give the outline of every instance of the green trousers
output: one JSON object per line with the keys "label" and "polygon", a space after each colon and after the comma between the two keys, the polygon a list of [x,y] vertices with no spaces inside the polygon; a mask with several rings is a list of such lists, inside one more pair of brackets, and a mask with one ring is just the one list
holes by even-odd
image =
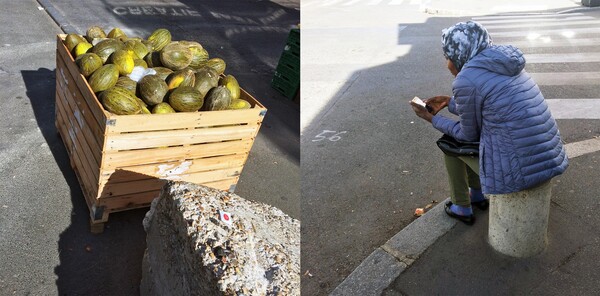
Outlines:
{"label": "green trousers", "polygon": [[479,160],[478,156],[465,156],[455,157],[444,154],[445,163],[448,175],[451,194],[451,200],[454,204],[462,206],[470,206],[469,187],[476,189],[481,189],[479,177]]}

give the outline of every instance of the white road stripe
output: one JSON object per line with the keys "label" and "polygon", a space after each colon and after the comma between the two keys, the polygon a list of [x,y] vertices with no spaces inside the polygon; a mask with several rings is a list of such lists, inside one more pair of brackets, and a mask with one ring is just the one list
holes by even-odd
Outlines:
{"label": "white road stripe", "polygon": [[573,158],[598,151],[600,151],[600,138],[594,138],[578,142],[570,143],[566,144],[565,147],[567,154],[569,158]]}
{"label": "white road stripe", "polygon": [[348,2],[343,4],[344,6],[348,6],[353,5],[361,1],[362,0],[352,0]]}
{"label": "white road stripe", "polygon": [[493,30],[509,29],[520,28],[529,28],[532,30],[537,28],[548,27],[564,27],[568,26],[591,25],[596,25],[600,24],[599,20],[570,21],[552,22],[537,22],[537,19],[535,23],[527,22],[517,24],[513,24],[493,25],[490,26],[483,24],[488,31]]}
{"label": "white road stripe", "polygon": [[[561,16],[554,13],[546,13],[542,14],[531,14],[509,15],[498,15],[494,16],[476,17],[471,18],[476,21],[483,20],[487,20],[518,19],[532,19],[541,18],[554,17]],[[569,16],[581,16],[584,14],[580,13],[573,13],[568,15]]]}
{"label": "white road stripe", "polygon": [[525,30],[505,32],[492,32],[494,31],[489,32],[492,38],[497,37],[524,37],[529,36],[533,34],[540,35],[561,35],[567,32],[571,32],[572,34],[583,33],[600,33],[600,27],[594,27],[590,28],[570,28],[555,30],[534,30],[536,29],[529,30]]}
{"label": "white road stripe", "polygon": [[505,41],[501,38],[495,38],[492,36],[495,44],[510,44],[520,48],[536,47],[564,47],[587,46],[596,46],[600,45],[600,38],[573,39],[568,38],[564,38],[561,36],[558,38],[553,39],[547,36],[544,38],[538,38],[530,40],[519,40],[515,41],[507,40]]}
{"label": "white road stripe", "polygon": [[600,85],[600,72],[553,72],[551,73],[529,73],[533,78],[535,82],[539,85]]}
{"label": "white road stripe", "polygon": [[577,99],[547,99],[546,101],[548,105],[551,110],[552,114],[555,119],[600,119],[600,99]]}
{"label": "white road stripe", "polygon": [[330,0],[322,2],[320,6],[322,7],[326,6],[330,6],[342,1],[343,0]]}
{"label": "white road stripe", "polygon": [[367,5],[376,5],[380,3],[381,2],[383,1],[381,0],[374,0],[370,1]]}
{"label": "white road stripe", "polygon": [[[593,20],[597,19],[592,17],[586,16],[575,16],[573,17],[569,17],[559,18],[555,17],[551,18],[547,18],[535,19],[535,22],[557,22],[568,21],[589,20]],[[521,23],[526,22],[531,23],[532,20],[528,19],[510,19],[506,20],[501,20],[477,20],[478,23],[482,24],[487,27],[487,25],[504,24],[517,23]]]}
{"label": "white road stripe", "polygon": [[600,62],[600,52],[587,52],[583,53],[567,53],[545,54],[525,54],[525,56],[527,63],[563,63],[586,62]]}
{"label": "white road stripe", "polygon": [[405,1],[403,0],[390,0],[392,1],[388,2],[388,5],[400,5]]}

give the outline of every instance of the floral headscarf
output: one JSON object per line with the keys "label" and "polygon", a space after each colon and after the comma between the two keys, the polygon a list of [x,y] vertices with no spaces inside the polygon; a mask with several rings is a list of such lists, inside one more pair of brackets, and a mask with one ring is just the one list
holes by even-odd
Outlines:
{"label": "floral headscarf", "polygon": [[493,44],[492,41],[487,31],[483,26],[476,22],[470,21],[465,22],[461,22],[442,31],[442,46],[445,57],[449,59],[453,62],[455,68],[456,68],[459,72],[466,63],[484,49]]}

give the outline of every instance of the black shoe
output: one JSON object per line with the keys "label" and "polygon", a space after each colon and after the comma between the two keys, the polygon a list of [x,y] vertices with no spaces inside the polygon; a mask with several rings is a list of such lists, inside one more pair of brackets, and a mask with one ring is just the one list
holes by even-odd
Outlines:
{"label": "black shoe", "polygon": [[451,208],[450,208],[453,203],[450,201],[445,204],[445,212],[451,217],[459,220],[464,223],[468,225],[473,225],[475,221],[475,217],[472,214],[467,216],[459,215],[453,212],[452,212]]}
{"label": "black shoe", "polygon": [[490,200],[486,199],[482,201],[472,202],[471,201],[471,205],[472,205],[484,211],[488,209],[489,205],[489,201]]}

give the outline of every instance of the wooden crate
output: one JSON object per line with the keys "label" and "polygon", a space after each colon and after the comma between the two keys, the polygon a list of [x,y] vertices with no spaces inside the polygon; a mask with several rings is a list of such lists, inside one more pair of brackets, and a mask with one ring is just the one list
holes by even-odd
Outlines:
{"label": "wooden crate", "polygon": [[69,154],[71,166],[75,171],[90,211],[92,232],[101,232],[110,213],[148,206],[159,193],[166,180],[182,180],[233,192],[267,110],[262,104],[242,89],[241,98],[251,103],[252,109],[161,114],[117,115],[105,111],[78,68],[63,41],[66,35],[57,35],[56,98],[56,126]]}

